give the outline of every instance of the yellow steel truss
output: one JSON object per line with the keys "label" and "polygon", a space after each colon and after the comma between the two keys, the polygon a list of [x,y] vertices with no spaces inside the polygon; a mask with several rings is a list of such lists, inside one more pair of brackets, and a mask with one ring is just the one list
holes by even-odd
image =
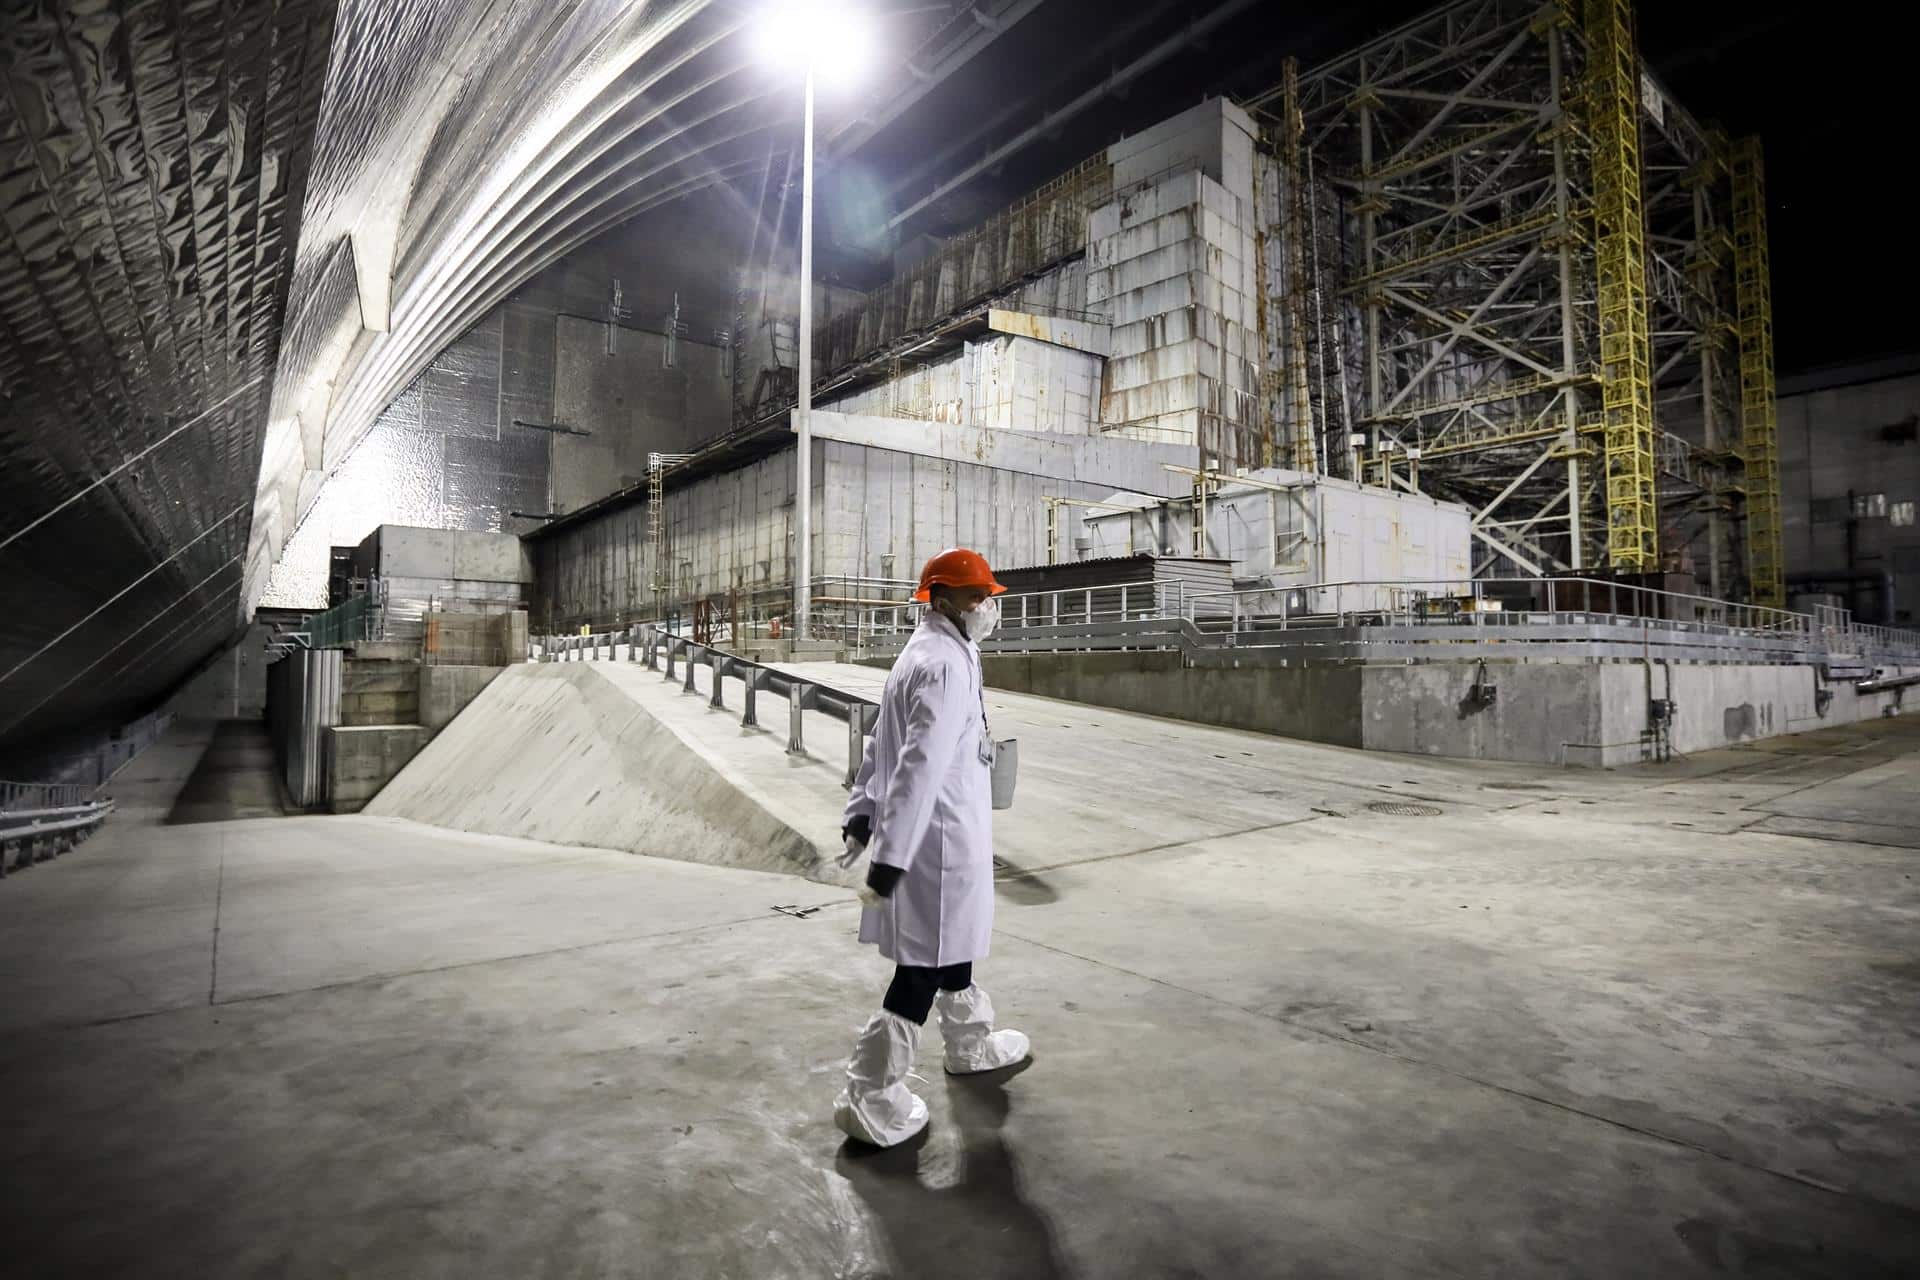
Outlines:
{"label": "yellow steel truss", "polygon": [[1609,562],[1616,571],[1644,573],[1658,570],[1658,521],[1641,156],[1639,141],[1640,76],[1631,0],[1585,0],[1585,30],[1588,44],[1587,103],[1593,152],[1595,251],[1604,420]]}
{"label": "yellow steel truss", "polygon": [[1747,137],[1734,145],[1731,168],[1735,235],[1734,245],[1742,403],[1742,452],[1745,468],[1747,550],[1753,603],[1779,608],[1785,606],[1768,241],[1763,158],[1759,138]]}

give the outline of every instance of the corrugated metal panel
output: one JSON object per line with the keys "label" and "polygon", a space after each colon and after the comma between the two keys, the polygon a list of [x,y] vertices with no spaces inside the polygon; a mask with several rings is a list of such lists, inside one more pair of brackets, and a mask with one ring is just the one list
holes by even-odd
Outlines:
{"label": "corrugated metal panel", "polygon": [[[7,91],[0,100],[0,332],[0,591],[0,743],[56,748],[58,737],[133,716],[237,633],[248,526],[301,206],[307,190],[312,120],[319,101],[336,8],[330,0],[191,1],[164,6],[117,0],[8,5],[0,36]],[[332,277],[318,258],[311,284],[323,293]]]}

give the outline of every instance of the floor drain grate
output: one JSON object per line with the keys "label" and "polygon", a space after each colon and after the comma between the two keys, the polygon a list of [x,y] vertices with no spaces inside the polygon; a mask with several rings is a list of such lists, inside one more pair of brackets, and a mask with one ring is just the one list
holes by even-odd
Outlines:
{"label": "floor drain grate", "polygon": [[1371,812],[1393,816],[1424,817],[1440,816],[1443,810],[1438,807],[1425,804],[1401,802],[1378,801],[1370,803],[1367,807]]}

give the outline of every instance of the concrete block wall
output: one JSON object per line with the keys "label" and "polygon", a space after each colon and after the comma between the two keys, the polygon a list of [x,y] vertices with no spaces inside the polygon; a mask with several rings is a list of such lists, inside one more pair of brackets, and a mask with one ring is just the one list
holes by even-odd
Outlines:
{"label": "concrete block wall", "polygon": [[1087,434],[1095,429],[1103,363],[1101,357],[1029,338],[1006,335],[967,345],[950,356],[821,407],[856,415],[897,417],[1016,430]]}
{"label": "concrete block wall", "polygon": [[[680,595],[770,590],[791,582],[790,533],[793,504],[794,454],[788,450],[729,472],[708,477],[669,492],[666,514],[671,536],[673,592]],[[534,547],[537,586],[533,612],[536,627],[566,629],[585,621],[620,623],[655,617],[653,581],[656,551],[650,540],[647,505],[640,502],[540,540]]]}
{"label": "concrete block wall", "polygon": [[1242,108],[1215,98],[1110,147],[1107,158],[1114,167],[1114,200],[1088,216],[1087,305],[1111,320],[1113,349],[1106,370],[1099,416],[1107,428],[1134,438],[1191,445],[1208,459],[1235,466],[1253,461],[1250,443],[1258,422],[1259,371],[1265,354],[1259,349],[1254,251],[1254,124]]}
{"label": "concrete block wall", "polygon": [[1186,667],[1177,652],[988,655],[983,658],[984,682],[995,688],[1164,717],[1351,747],[1363,746],[1363,726],[1357,713],[1363,671],[1359,668],[1326,666],[1249,668],[1240,670],[1205,670]]}
{"label": "concrete block wall", "polygon": [[1111,358],[1107,362],[1099,416],[1106,427],[1133,438],[1189,444],[1228,465],[1245,461],[1242,441],[1257,422],[1260,352],[1258,346],[1250,197],[1235,195],[1199,170],[1188,170],[1121,197],[1091,214],[1088,251],[1090,304],[1104,308],[1113,325]]}
{"label": "concrete block wall", "polygon": [[401,661],[371,660],[350,657],[344,661],[340,699],[339,724],[349,726],[385,726],[416,723],[418,717],[421,664],[416,660]]}
{"label": "concrete block wall", "polygon": [[483,690],[507,668],[498,666],[427,664],[420,669],[418,720],[431,735],[443,729]]}
{"label": "concrete block wall", "polygon": [[1113,183],[1116,191],[1159,176],[1174,168],[1191,165],[1236,192],[1251,193],[1256,127],[1248,112],[1224,98],[1213,98],[1118,142],[1108,148],[1107,159],[1113,167]]}
{"label": "concrete block wall", "polygon": [[992,562],[1010,566],[1045,562],[1046,510],[1042,496],[1104,497],[1106,489],[1055,480],[1040,475],[827,441],[823,484],[816,495],[819,526],[816,573],[912,578],[930,555],[953,545],[980,548]]}
{"label": "concrete block wall", "polygon": [[1104,362],[1097,356],[1026,338],[1008,337],[979,345],[975,354],[976,382],[980,411],[978,425],[1005,430],[1056,432],[1085,435],[1095,429]]}
{"label": "concrete block wall", "polygon": [[517,534],[455,530],[389,524],[379,527],[377,573],[383,578],[510,583],[517,584],[531,580],[531,564]]}
{"label": "concrete block wall", "polygon": [[[815,517],[814,575],[885,576],[885,556],[893,556],[892,576],[910,577],[932,552],[961,543],[978,546],[994,561],[1015,566],[1045,559],[1045,495],[1101,500],[1119,491],[1171,495],[1185,484],[1161,465],[1189,457],[1184,450],[1100,437],[998,431],[876,417],[817,414],[812,486]],[[667,506],[678,597],[778,591],[791,585],[792,454],[786,451],[734,471],[709,476],[669,493]],[[535,626],[564,630],[588,621],[615,624],[656,617],[646,505],[640,503],[538,541]],[[1071,541],[1078,515],[1063,521],[1062,537]]]}
{"label": "concrete block wall", "polygon": [[334,813],[357,813],[418,753],[431,735],[425,726],[386,724],[366,726],[336,726],[326,730],[329,742],[327,785],[329,806]]}
{"label": "concrete block wall", "polygon": [[975,421],[977,408],[974,389],[976,377],[976,344],[968,343],[963,350],[821,406],[852,413],[958,423]]}

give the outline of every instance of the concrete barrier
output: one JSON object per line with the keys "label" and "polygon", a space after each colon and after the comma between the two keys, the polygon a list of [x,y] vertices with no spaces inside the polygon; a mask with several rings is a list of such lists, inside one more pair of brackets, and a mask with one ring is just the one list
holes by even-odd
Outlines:
{"label": "concrete barrier", "polygon": [[[1340,663],[1191,667],[1178,652],[989,655],[984,659],[985,680],[993,688],[1323,743],[1391,752],[1570,766],[1609,767],[1657,758],[1665,752],[1692,753],[1901,711],[1902,689],[1860,695],[1851,681],[1825,683],[1811,666],[1616,662],[1560,663],[1431,663],[1367,666]],[[1673,710],[1661,733],[1650,710],[1654,702],[1671,702]],[[1472,696],[1482,677],[1496,694],[1491,700]]]}

